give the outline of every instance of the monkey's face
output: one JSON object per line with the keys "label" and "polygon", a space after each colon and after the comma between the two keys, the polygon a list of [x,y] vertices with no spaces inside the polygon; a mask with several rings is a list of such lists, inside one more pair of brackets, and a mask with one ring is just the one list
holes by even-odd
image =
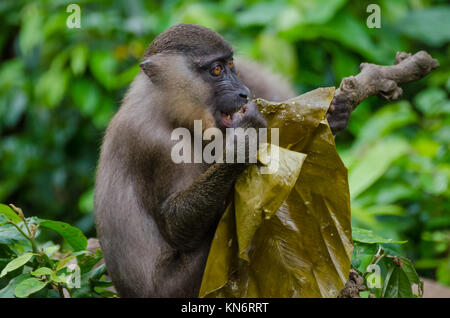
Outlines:
{"label": "monkey's face", "polygon": [[146,51],[145,59],[141,64],[144,73],[148,75],[154,86],[166,99],[165,105],[170,106],[170,115],[174,121],[187,127],[191,125],[186,121],[201,120],[206,121],[204,127],[212,126],[214,125],[223,130],[231,126],[235,115],[248,100],[250,92],[237,76],[233,60],[233,51],[227,42],[216,32],[200,26],[189,24],[180,24],[170,28],[155,38]]}
{"label": "monkey's face", "polygon": [[208,103],[218,127],[223,130],[231,126],[233,120],[233,116],[248,102],[250,91],[241,81],[237,76],[232,55],[216,57],[199,65],[199,71],[204,81],[209,85],[211,92]]}

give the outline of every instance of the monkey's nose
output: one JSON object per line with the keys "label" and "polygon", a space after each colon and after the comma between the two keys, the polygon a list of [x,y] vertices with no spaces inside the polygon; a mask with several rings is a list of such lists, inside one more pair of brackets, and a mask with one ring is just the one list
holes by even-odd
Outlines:
{"label": "monkey's nose", "polygon": [[248,98],[250,94],[250,90],[245,86],[239,91],[239,96],[244,99],[247,100],[248,100]]}

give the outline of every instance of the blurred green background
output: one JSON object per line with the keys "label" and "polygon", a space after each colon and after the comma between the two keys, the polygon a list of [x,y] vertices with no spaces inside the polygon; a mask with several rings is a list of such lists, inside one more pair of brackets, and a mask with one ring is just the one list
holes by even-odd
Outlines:
{"label": "blurred green background", "polygon": [[[450,285],[450,152],[450,6],[447,1],[408,0],[398,1],[295,0],[247,1],[29,1],[18,0],[0,2],[0,194],[0,202],[12,203],[23,208],[26,214],[70,222],[79,227],[89,236],[95,236],[92,212],[92,192],[99,149],[105,128],[118,107],[128,85],[139,70],[138,61],[153,38],[171,25],[182,22],[201,24],[219,32],[233,45],[237,54],[260,61],[266,66],[290,79],[300,93],[322,86],[338,86],[343,77],[358,73],[362,61],[392,65],[396,51],[416,52],[423,49],[439,60],[441,67],[423,80],[404,86],[404,94],[400,101],[390,103],[375,97],[366,100],[353,114],[348,130],[337,137],[338,149],[349,170],[352,199],[352,220],[354,225],[372,230],[379,235],[395,239],[406,239],[409,243],[396,247],[402,254],[413,259],[420,274]],[[66,28],[66,6],[76,2],[81,8],[81,29]],[[381,29],[370,29],[366,26],[367,6],[372,2],[381,6]]]}

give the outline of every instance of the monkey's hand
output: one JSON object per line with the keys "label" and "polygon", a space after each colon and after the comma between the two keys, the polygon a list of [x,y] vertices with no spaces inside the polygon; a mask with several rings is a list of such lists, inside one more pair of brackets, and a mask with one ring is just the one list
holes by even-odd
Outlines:
{"label": "monkey's hand", "polygon": [[232,128],[242,128],[246,129],[249,128],[254,128],[258,130],[260,128],[267,128],[267,122],[263,115],[259,111],[256,104],[252,101],[241,107],[241,109],[233,115],[233,119],[231,125]]}
{"label": "monkey's hand", "polygon": [[351,106],[346,97],[342,95],[335,96],[332,101],[327,114],[327,119],[333,135],[335,135],[347,127],[351,112],[352,111]]}
{"label": "monkey's hand", "polygon": [[[256,158],[259,144],[262,140],[267,140],[266,135],[266,129],[260,129],[263,128],[267,128],[267,121],[257,108],[256,103],[250,102],[242,107],[239,111],[233,114],[231,126],[234,129],[231,135],[227,135],[227,142],[225,151],[226,157],[226,162],[230,162],[231,158],[233,158],[233,162],[249,164],[257,162]],[[230,152],[232,153],[230,158]]]}

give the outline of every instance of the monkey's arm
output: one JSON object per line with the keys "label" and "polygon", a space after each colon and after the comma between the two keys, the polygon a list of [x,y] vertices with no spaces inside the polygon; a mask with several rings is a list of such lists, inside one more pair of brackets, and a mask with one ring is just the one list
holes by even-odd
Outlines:
{"label": "monkey's arm", "polygon": [[215,163],[185,190],[174,193],[167,198],[163,203],[156,216],[162,233],[171,245],[175,248],[182,250],[189,250],[193,249],[204,240],[206,234],[211,230],[211,226],[220,218],[221,214],[224,210],[227,197],[236,179],[245,169],[247,165],[237,163],[235,164]]}

